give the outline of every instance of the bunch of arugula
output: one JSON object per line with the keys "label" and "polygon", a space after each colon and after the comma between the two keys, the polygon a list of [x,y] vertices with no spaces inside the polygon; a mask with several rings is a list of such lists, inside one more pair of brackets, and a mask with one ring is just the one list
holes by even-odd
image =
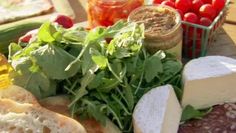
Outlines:
{"label": "bunch of arugula", "polygon": [[124,132],[132,132],[132,113],[135,105],[144,93],[155,87],[167,84],[172,84],[179,99],[182,93],[181,86],[181,76],[182,64],[173,56],[162,51],[159,51],[152,55],[147,52],[143,46],[144,32],[144,26],[133,23],[123,22],[121,21],[108,28],[99,27],[92,30],[88,31],[80,27],[74,27],[70,29],[64,29],[57,25],[47,22],[40,27],[38,34],[37,39],[23,48],[18,44],[12,43],[9,48],[9,59],[12,65],[15,69],[15,73],[13,73],[14,83],[27,89],[39,98],[42,98],[60,93],[65,93],[71,95],[71,103],[69,106],[72,112],[72,115],[77,114],[82,118],[91,117],[104,124],[107,117],[112,121]]}

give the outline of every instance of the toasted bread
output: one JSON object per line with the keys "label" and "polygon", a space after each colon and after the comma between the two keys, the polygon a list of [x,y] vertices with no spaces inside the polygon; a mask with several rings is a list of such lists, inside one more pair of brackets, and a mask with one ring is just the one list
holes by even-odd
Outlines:
{"label": "toasted bread", "polygon": [[8,86],[10,87],[0,89],[0,98],[5,99],[10,99],[20,103],[28,103],[36,105],[39,105],[36,98],[29,92],[26,90],[18,86],[12,85]]}
{"label": "toasted bread", "polygon": [[33,132],[31,133],[51,133],[49,132],[56,133],[86,133],[84,127],[74,120],[70,118],[53,112],[46,109],[42,107],[26,103],[19,103],[9,99],[0,99],[0,131],[2,132],[19,133]]}
{"label": "toasted bread", "polygon": [[[42,105],[42,106],[50,110],[60,113],[64,115],[66,115],[70,116],[68,105],[70,102],[69,98],[66,96],[53,96],[55,97],[50,97],[42,100],[38,102]],[[87,133],[121,133],[121,132],[117,126],[115,125],[109,120],[106,121],[106,126],[102,126],[100,123],[93,119],[89,119],[81,120],[78,118],[75,119],[77,120],[84,126],[87,131]]]}

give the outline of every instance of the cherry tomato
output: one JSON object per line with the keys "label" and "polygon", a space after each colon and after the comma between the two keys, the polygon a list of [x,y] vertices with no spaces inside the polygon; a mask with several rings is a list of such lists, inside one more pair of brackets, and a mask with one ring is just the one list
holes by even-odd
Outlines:
{"label": "cherry tomato", "polygon": [[187,44],[185,44],[185,47],[187,47],[187,51],[185,52],[187,52],[187,56],[190,58],[197,57],[199,57],[201,52],[201,40],[198,40],[200,39],[195,40],[195,52],[193,52],[194,40],[190,39],[187,41]]}
{"label": "cherry tomato", "polygon": [[191,23],[198,23],[198,17],[195,13],[191,12],[187,12],[189,13],[184,14],[184,16],[183,20]]}
{"label": "cherry tomato", "polygon": [[210,26],[212,22],[209,18],[203,17],[201,17],[199,21],[199,24],[205,26]]}
{"label": "cherry tomato", "polygon": [[185,13],[191,9],[192,4],[191,0],[176,0],[175,2],[175,6],[176,8],[181,10],[181,12],[182,10],[184,14]]}
{"label": "cherry tomato", "polygon": [[205,4],[201,6],[199,10],[199,12],[200,16],[209,18],[209,19],[213,20],[214,19],[216,15],[216,11],[214,7],[210,4]]}
{"label": "cherry tomato", "polygon": [[57,15],[55,18],[54,17],[52,21],[57,23],[61,25],[65,28],[70,28],[74,25],[73,21],[70,17],[63,15]]}
{"label": "cherry tomato", "polygon": [[19,42],[28,43],[29,43],[30,39],[32,38],[32,34],[27,34],[19,38]]}
{"label": "cherry tomato", "polygon": [[174,2],[177,0],[168,0]]}
{"label": "cherry tomato", "polygon": [[206,4],[211,4],[212,2],[212,0],[204,0],[202,1]]}
{"label": "cherry tomato", "polygon": [[216,12],[220,12],[224,7],[226,2],[226,0],[212,0],[212,6],[218,11]]}
{"label": "cherry tomato", "polygon": [[192,3],[192,11],[196,13],[197,15],[199,12],[199,8],[204,4],[202,0],[193,0]]}
{"label": "cherry tomato", "polygon": [[38,33],[38,29],[33,29],[35,30],[32,30],[26,33],[26,34],[19,38],[19,42],[28,43],[29,43],[31,39],[36,37]]}
{"label": "cherry tomato", "polygon": [[180,15],[182,20],[183,20],[184,16],[183,12],[179,9],[176,9],[177,11]]}
{"label": "cherry tomato", "polygon": [[165,0],[153,0],[153,4],[160,4]]}
{"label": "cherry tomato", "polygon": [[175,8],[175,3],[171,1],[164,1],[160,4],[165,5]]}

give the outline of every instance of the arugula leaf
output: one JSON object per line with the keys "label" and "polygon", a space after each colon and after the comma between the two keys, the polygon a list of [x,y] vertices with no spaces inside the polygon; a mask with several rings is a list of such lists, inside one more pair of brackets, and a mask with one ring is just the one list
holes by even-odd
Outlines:
{"label": "arugula leaf", "polygon": [[34,94],[37,98],[43,98],[51,95],[55,95],[56,91],[56,87],[54,82],[51,82],[51,81],[44,73],[39,71],[37,72],[31,72],[29,68],[33,65],[31,60],[27,57],[25,57],[18,60],[14,60],[12,61],[12,65],[15,70],[16,71],[11,74],[12,75],[14,79],[13,83],[22,87],[28,90]]}
{"label": "arugula leaf", "polygon": [[44,42],[51,43],[55,41],[55,38],[53,36],[54,33],[55,35],[56,31],[55,27],[52,26],[50,22],[48,22],[44,23],[39,29],[38,34],[39,41],[40,40]]}
{"label": "arugula leaf", "polygon": [[176,60],[168,60],[164,62],[163,63],[163,67],[164,73],[162,77],[163,82],[165,82],[171,79],[175,75],[181,71],[183,66],[182,63]]}
{"label": "arugula leaf", "polygon": [[192,119],[200,119],[204,116],[210,112],[211,112],[212,108],[210,108],[203,110],[199,110],[193,109],[195,108],[190,105],[187,105],[184,109],[182,113],[181,120],[182,121],[186,121]]}
{"label": "arugula leaf", "polygon": [[19,46],[19,45],[15,43],[11,43],[8,48],[9,50],[9,56],[8,54],[9,58],[10,60],[11,58],[11,57],[19,51],[22,50],[21,46]]}
{"label": "arugula leaf", "polygon": [[148,58],[147,59],[145,62],[145,71],[144,76],[146,81],[149,82],[153,80],[158,74],[158,73],[162,73],[163,72],[163,68],[161,60],[159,56],[157,55],[159,54],[154,54],[154,55]]}
{"label": "arugula leaf", "polygon": [[79,69],[79,65],[78,63],[73,65],[68,71],[65,71],[65,69],[71,61],[73,61],[75,58],[59,47],[57,47],[54,45],[45,45],[34,51],[31,54],[36,60],[37,63],[42,69],[49,78],[54,79],[66,79],[70,77],[75,75],[78,71]]}
{"label": "arugula leaf", "polygon": [[86,110],[89,114],[93,116],[93,118],[94,118],[98,121],[102,123],[102,125],[106,126],[104,125],[106,125],[106,120],[107,118],[101,111],[102,106],[100,104],[100,106],[95,103],[97,102],[86,100],[88,99],[83,99],[82,102],[87,105],[87,110]]}
{"label": "arugula leaf", "polygon": [[100,69],[105,69],[107,66],[108,59],[104,56],[101,55],[95,56],[96,55],[92,56],[92,59],[95,63],[96,64],[98,65]]}

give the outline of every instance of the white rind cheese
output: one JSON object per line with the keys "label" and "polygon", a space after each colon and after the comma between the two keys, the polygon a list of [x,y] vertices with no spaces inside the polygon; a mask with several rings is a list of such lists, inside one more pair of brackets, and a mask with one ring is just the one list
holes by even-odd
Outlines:
{"label": "white rind cheese", "polygon": [[206,57],[202,57],[197,59],[195,59],[186,64],[184,69],[183,71],[183,75],[184,91],[182,101],[182,106],[191,105],[197,109],[204,108],[223,103],[228,102],[236,102],[236,60],[231,58],[220,56],[210,56]]}
{"label": "white rind cheese", "polygon": [[180,105],[178,101],[172,86],[168,85],[163,86],[159,87],[153,89],[147,93],[140,99],[135,108],[134,111],[133,115],[134,133],[177,133],[181,116],[182,110]]}

